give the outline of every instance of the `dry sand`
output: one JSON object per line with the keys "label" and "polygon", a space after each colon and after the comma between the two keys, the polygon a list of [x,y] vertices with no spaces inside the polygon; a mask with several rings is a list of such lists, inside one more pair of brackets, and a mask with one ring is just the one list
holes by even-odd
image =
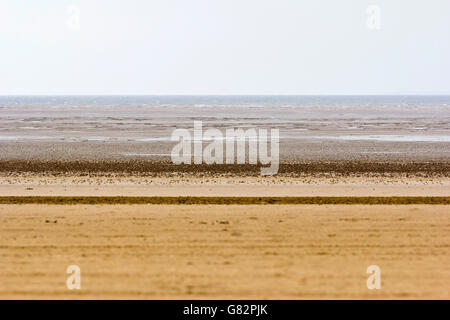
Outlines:
{"label": "dry sand", "polygon": [[261,178],[257,177],[210,177],[202,178],[190,177],[184,178],[132,177],[81,177],[77,176],[59,177],[30,175],[13,177],[9,176],[0,176],[0,196],[143,196],[211,196],[216,197],[245,196],[259,197],[268,196],[272,197],[297,196],[450,196],[450,178],[446,177],[426,178],[412,177],[414,178],[362,177],[317,178],[313,177],[304,178],[272,177]]}
{"label": "dry sand", "polygon": [[[433,205],[377,206],[342,205],[320,206],[316,205],[246,206],[86,205],[0,205],[0,298],[52,299],[59,298],[77,299],[86,298],[217,299],[250,299],[365,298],[449,299],[450,275],[450,225],[448,206]],[[80,266],[82,274],[82,289],[69,291],[66,287],[66,267],[73,264]],[[375,264],[381,268],[382,289],[369,291],[366,286],[366,267]]]}

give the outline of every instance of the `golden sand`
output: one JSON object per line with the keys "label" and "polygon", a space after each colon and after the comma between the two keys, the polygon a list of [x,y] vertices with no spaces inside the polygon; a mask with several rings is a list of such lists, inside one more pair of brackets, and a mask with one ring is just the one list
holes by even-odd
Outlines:
{"label": "golden sand", "polygon": [[[217,299],[284,299],[337,298],[366,299],[370,298],[449,299],[450,275],[450,223],[448,205],[264,205],[0,205],[0,298],[52,299],[57,298],[80,299],[84,298]],[[66,267],[74,264],[81,267],[81,290],[67,290],[66,285]],[[368,265],[378,265],[381,269],[381,290],[369,290],[366,286]]]}

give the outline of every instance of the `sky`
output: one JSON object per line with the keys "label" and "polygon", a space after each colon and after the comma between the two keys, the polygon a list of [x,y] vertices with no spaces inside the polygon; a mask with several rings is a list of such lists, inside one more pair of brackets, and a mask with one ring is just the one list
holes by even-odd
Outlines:
{"label": "sky", "polygon": [[58,94],[286,94],[450,94],[450,0],[444,0],[217,0],[0,0],[0,95],[26,94],[35,95]]}

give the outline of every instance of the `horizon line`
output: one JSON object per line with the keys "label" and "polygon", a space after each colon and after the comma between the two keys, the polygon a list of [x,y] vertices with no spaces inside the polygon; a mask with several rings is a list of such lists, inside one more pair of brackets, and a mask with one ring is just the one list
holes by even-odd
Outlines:
{"label": "horizon line", "polygon": [[319,94],[310,93],[300,94],[256,94],[240,94],[236,93],[228,94],[210,94],[212,93],[204,94],[199,93],[191,94],[182,94],[178,93],[172,94],[136,93],[128,94],[124,93],[112,94],[105,93],[93,94],[94,93],[82,94],[79,93],[75,94],[24,94],[0,94],[0,97],[17,96],[23,97],[30,96],[38,96],[42,97],[51,96],[190,96],[194,97],[203,96],[221,96],[225,97],[230,96],[297,96],[301,97],[314,96],[378,96],[450,96],[450,93],[390,93],[386,94],[382,93],[367,93],[359,94],[355,93],[349,94],[337,94],[333,93],[331,94],[327,93]]}

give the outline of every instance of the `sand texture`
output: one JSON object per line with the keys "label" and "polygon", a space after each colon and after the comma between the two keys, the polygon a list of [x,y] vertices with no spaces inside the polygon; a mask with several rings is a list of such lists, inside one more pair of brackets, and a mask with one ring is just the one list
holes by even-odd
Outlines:
{"label": "sand texture", "polygon": [[[312,298],[389,299],[448,299],[450,283],[450,223],[448,206],[434,205],[365,206],[325,205],[214,206],[208,205],[0,205],[0,298],[51,299],[57,298],[80,299],[85,298],[216,299],[308,299]],[[67,290],[66,285],[66,267],[73,264],[80,266],[82,274],[82,290]],[[381,290],[368,290],[366,268],[374,264],[381,268]]]}

